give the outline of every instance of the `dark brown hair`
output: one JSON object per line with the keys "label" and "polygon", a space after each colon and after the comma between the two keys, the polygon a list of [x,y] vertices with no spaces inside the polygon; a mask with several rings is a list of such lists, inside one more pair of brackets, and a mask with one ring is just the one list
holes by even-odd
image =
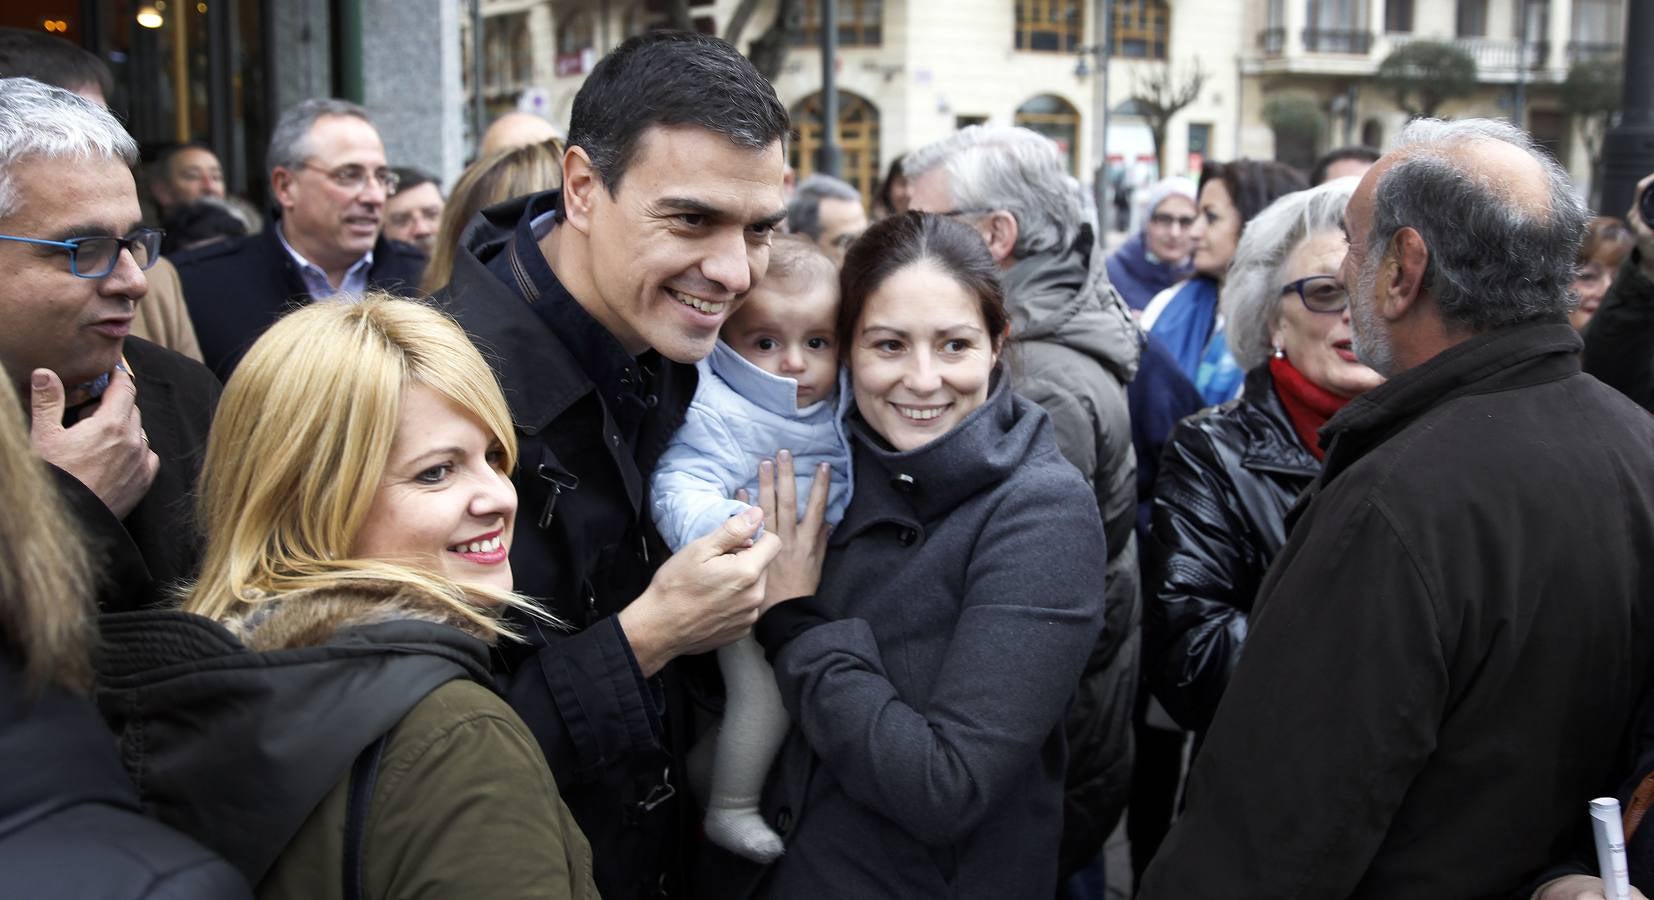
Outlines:
{"label": "dark brown hair", "polygon": [[1202,169],[1198,187],[1202,189],[1211,181],[1219,180],[1224,184],[1238,212],[1243,234],[1246,224],[1281,196],[1310,187],[1304,175],[1295,168],[1278,162],[1243,159],[1227,163],[1206,163]]}
{"label": "dark brown hair", "polygon": [[1001,347],[1009,322],[997,266],[977,230],[948,216],[911,211],[885,218],[874,224],[849,247],[840,275],[841,297],[836,331],[842,357],[847,358],[856,327],[870,295],[894,273],[912,264],[928,260],[978,298],[981,313],[995,351]]}

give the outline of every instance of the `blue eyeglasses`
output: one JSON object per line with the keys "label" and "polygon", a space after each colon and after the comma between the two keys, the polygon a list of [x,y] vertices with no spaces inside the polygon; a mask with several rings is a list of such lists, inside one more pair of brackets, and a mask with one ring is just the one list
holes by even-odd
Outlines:
{"label": "blue eyeglasses", "polygon": [[160,256],[160,245],[164,232],[159,229],[144,227],[135,230],[125,237],[101,236],[74,238],[63,241],[56,241],[0,234],[0,239],[57,248],[68,253],[71,273],[80,278],[97,279],[108,276],[116,266],[121,249],[129,250],[140,270],[149,270]]}

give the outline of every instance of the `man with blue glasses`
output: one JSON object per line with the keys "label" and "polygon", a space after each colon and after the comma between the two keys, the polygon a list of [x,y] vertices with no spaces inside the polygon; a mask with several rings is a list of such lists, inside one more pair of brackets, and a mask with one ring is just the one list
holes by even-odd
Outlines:
{"label": "man with blue glasses", "polygon": [[273,130],[267,155],[271,193],[279,214],[277,220],[258,234],[216,243],[170,257],[178,269],[206,364],[226,380],[243,353],[277,318],[297,305],[323,299],[353,301],[372,288],[413,295],[425,265],[425,255],[414,246],[383,237],[386,200],[397,191],[398,178],[388,165],[382,140],[363,107],[341,100],[311,99],[284,111]]}
{"label": "man with blue glasses", "polygon": [[30,402],[32,445],[54,469],[63,491],[105,567],[100,605],[109,612],[163,601],[172,582],[193,576],[199,557],[188,501],[220,388],[216,379],[201,364],[131,335],[137,309],[149,289],[145,273],[159,258],[160,231],[143,226],[131,167],[138,155],[134,141],[105,109],[69,92],[28,78],[0,78],[0,323],[0,361],[15,391]]}

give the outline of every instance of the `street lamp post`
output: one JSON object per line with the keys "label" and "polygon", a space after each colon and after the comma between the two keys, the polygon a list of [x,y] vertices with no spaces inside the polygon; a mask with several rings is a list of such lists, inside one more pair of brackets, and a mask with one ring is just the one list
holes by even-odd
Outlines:
{"label": "street lamp post", "polygon": [[1634,2],[1629,5],[1627,28],[1623,46],[1624,73],[1620,123],[1608,131],[1604,139],[1602,153],[1602,210],[1613,215],[1623,215],[1635,200],[1635,185],[1642,178],[1654,171],[1654,55],[1646,51],[1654,44],[1654,3]]}
{"label": "street lamp post", "polygon": [[835,177],[840,175],[840,156],[837,131],[839,116],[839,100],[836,87],[837,26],[837,0],[821,0],[818,6],[819,14],[820,42],[822,57],[822,141],[817,152],[816,171]]}

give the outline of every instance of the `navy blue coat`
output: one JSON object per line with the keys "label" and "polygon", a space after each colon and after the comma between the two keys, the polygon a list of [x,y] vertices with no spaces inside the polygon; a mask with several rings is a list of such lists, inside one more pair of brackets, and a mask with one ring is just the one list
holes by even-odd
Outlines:
{"label": "navy blue coat", "polygon": [[[182,282],[186,304],[201,346],[204,362],[225,382],[249,346],[282,315],[312,300],[295,263],[282,246],[273,222],[257,234],[221,241],[170,257]],[[380,289],[406,296],[414,296],[427,258],[416,247],[380,237],[373,248],[374,261],[368,272],[368,289]]]}

